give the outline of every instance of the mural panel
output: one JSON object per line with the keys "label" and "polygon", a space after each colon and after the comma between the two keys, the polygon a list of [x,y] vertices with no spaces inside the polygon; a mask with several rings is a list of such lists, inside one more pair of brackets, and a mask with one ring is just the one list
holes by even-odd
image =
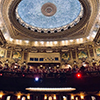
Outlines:
{"label": "mural panel", "polygon": [[78,58],[80,59],[89,57],[88,56],[87,51],[79,51],[78,54]]}
{"label": "mural panel", "polygon": [[13,59],[21,59],[21,52],[13,52]]}
{"label": "mural panel", "polygon": [[62,61],[67,61],[71,59],[70,57],[70,53],[68,52],[64,53],[62,53]]}

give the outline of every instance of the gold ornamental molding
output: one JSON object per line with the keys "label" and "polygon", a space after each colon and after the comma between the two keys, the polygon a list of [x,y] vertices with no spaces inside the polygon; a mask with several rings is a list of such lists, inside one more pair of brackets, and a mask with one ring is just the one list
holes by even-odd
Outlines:
{"label": "gold ornamental molding", "polygon": [[[74,39],[88,36],[93,25],[97,16],[98,12],[98,2],[100,1],[96,0],[79,0],[81,3],[83,7],[84,11],[83,17],[82,18],[79,23],[75,25],[75,26],[63,31],[55,33],[50,34],[35,32],[24,27],[19,23],[16,19],[15,11],[17,6],[20,2],[22,0],[2,0],[1,3],[1,10],[3,19],[11,37],[14,39],[27,39],[31,41],[41,40],[56,41],[64,40],[69,39],[67,40],[72,39]],[[48,11],[50,10],[49,8]]]}

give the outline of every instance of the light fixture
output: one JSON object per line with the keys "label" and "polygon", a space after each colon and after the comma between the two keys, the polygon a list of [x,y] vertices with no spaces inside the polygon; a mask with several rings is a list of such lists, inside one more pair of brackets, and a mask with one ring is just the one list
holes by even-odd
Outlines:
{"label": "light fixture", "polygon": [[43,66],[44,65],[40,65],[41,69]]}
{"label": "light fixture", "polygon": [[16,43],[17,42],[20,40],[16,39]]}
{"label": "light fixture", "polygon": [[30,99],[30,94],[28,94],[27,97],[27,99]]}
{"label": "light fixture", "polygon": [[80,38],[80,41],[83,41],[83,38]]}
{"label": "light fixture", "polygon": [[46,100],[47,99],[47,95],[45,93],[44,100]]}
{"label": "light fixture", "polygon": [[0,97],[1,99],[4,93],[1,91],[0,93]]}
{"label": "light fixture", "polygon": [[74,100],[74,95],[71,95],[71,99]]}
{"label": "light fixture", "polygon": [[87,38],[89,41],[90,37],[90,36],[88,36]]}
{"label": "light fixture", "polygon": [[36,82],[39,81],[39,77],[35,77],[35,80]]}
{"label": "light fixture", "polygon": [[7,96],[7,99],[5,100],[10,100],[11,96]]}
{"label": "light fixture", "polygon": [[73,42],[73,40],[70,40],[70,42]]}
{"label": "light fixture", "polygon": [[35,41],[35,45],[36,44],[39,42]]}
{"label": "light fixture", "polygon": [[62,40],[62,43],[64,43],[64,40]]}
{"label": "light fixture", "polygon": [[19,95],[18,94],[17,99],[20,99],[21,97],[21,95]]}
{"label": "light fixture", "polygon": [[56,100],[56,95],[54,93],[53,99]]}
{"label": "light fixture", "polygon": [[80,99],[84,99],[84,95],[79,96],[82,98]]}
{"label": "light fixture", "polygon": [[11,43],[13,40],[11,37],[10,39]]}
{"label": "light fixture", "polygon": [[52,41],[50,41],[50,44],[52,44]]}
{"label": "light fixture", "polygon": [[44,41],[40,41],[40,42],[43,46],[44,42]]}
{"label": "light fixture", "polygon": [[77,78],[81,78],[83,76],[79,73],[77,73],[76,76]]}
{"label": "light fixture", "polygon": [[57,44],[57,41],[54,41],[54,44]]}
{"label": "light fixture", "polygon": [[49,41],[47,41],[47,44],[49,44]]}
{"label": "light fixture", "polygon": [[75,100],[78,100],[78,97],[76,97]]}
{"label": "light fixture", "polygon": [[72,87],[68,88],[36,88],[28,87],[30,88],[26,88],[26,90],[33,91],[39,91],[37,92],[41,91],[54,92],[58,92],[59,90],[59,92],[72,91],[76,90],[76,88],[70,88]]}
{"label": "light fixture", "polygon": [[59,65],[57,65],[57,68],[59,68]]}
{"label": "light fixture", "polygon": [[66,40],[66,43],[68,43],[68,40]]}
{"label": "light fixture", "polygon": [[28,45],[29,41],[28,40],[25,41]]}
{"label": "light fixture", "polygon": [[17,94],[17,99],[20,99],[22,94],[19,92]]}
{"label": "light fixture", "polygon": [[79,42],[79,39],[76,39],[77,42]]}

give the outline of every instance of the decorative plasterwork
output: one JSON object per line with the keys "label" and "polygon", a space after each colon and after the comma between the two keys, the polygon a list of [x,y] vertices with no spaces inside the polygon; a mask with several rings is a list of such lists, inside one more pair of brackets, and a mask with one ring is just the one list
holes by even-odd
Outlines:
{"label": "decorative plasterwork", "polygon": [[[20,23],[16,20],[15,11],[15,10],[20,1],[21,0],[13,0],[15,1],[9,0],[10,1],[3,0],[6,2],[2,2],[2,12],[4,20],[6,24],[8,31],[9,29],[10,36],[14,39],[24,39],[22,40],[27,39],[33,41],[45,40],[46,42],[46,40],[51,41],[57,41],[61,40],[72,39],[84,37],[88,36],[89,33],[86,33],[87,29],[88,31],[89,24],[88,24],[90,20],[89,21],[90,15],[91,17],[94,16],[92,20],[90,21],[94,22],[94,20],[96,17],[97,16],[92,14],[92,16],[91,14],[91,10],[92,4],[91,6],[87,0],[80,0],[81,4],[83,5],[84,11],[83,17],[77,25],[71,28],[69,26],[69,29],[64,31],[59,32],[61,29],[56,33],[54,34],[49,34],[43,33],[41,34],[37,32],[33,32],[32,30],[27,29],[19,24]],[[77,33],[80,33],[81,30],[82,34],[79,34],[77,36]],[[97,9],[97,5],[96,7],[93,9]],[[97,2],[96,0],[95,2]]]}
{"label": "decorative plasterwork", "polygon": [[[46,46],[46,42],[45,44],[46,40],[48,45],[48,43],[50,44],[49,46],[58,46],[73,45],[79,43],[87,42],[87,40],[91,41],[95,38],[91,39],[89,37],[90,31],[93,26],[94,28],[97,22],[98,22],[97,17],[99,9],[99,0],[80,0],[81,4],[82,4],[84,9],[84,13],[83,17],[77,25],[73,27],[68,29],[69,30],[59,32],[59,30],[57,33],[47,34],[43,33],[41,34],[38,32],[32,32],[31,30],[27,29],[24,27],[20,25],[18,21],[16,21],[16,17],[14,11],[15,13],[15,9],[21,0],[2,0],[1,3],[1,12],[2,18],[4,22],[3,24],[8,30],[8,32],[12,38],[10,43],[14,44],[15,46],[15,41],[18,45],[17,41],[20,41],[21,44],[19,45],[28,46]],[[23,41],[21,40],[25,40],[26,39],[31,41]],[[7,32],[3,32],[3,34],[6,34]],[[35,45],[36,42],[39,45]],[[15,40],[15,39],[19,39],[20,40]],[[11,39],[9,38],[9,39],[7,38],[9,40]],[[56,40],[56,45],[55,43]],[[9,41],[6,42],[8,42],[9,43]],[[84,39],[85,38],[87,39]],[[80,41],[82,42],[79,42]],[[44,44],[41,44],[42,43]],[[52,45],[51,44],[52,42]]]}

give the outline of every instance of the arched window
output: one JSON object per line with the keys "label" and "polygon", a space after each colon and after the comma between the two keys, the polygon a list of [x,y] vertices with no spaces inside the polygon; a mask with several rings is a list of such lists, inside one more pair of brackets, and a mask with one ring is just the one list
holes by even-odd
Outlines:
{"label": "arched window", "polygon": [[52,97],[53,96],[49,96],[48,100],[53,100]]}
{"label": "arched window", "polygon": [[91,97],[92,100],[96,100],[96,97],[92,96]]}
{"label": "arched window", "polygon": [[11,96],[7,96],[6,100],[10,100],[11,98]]}
{"label": "arched window", "polygon": [[26,97],[24,95],[21,100],[26,100]]}
{"label": "arched window", "polygon": [[67,97],[65,96],[63,96],[63,100],[67,100]]}

